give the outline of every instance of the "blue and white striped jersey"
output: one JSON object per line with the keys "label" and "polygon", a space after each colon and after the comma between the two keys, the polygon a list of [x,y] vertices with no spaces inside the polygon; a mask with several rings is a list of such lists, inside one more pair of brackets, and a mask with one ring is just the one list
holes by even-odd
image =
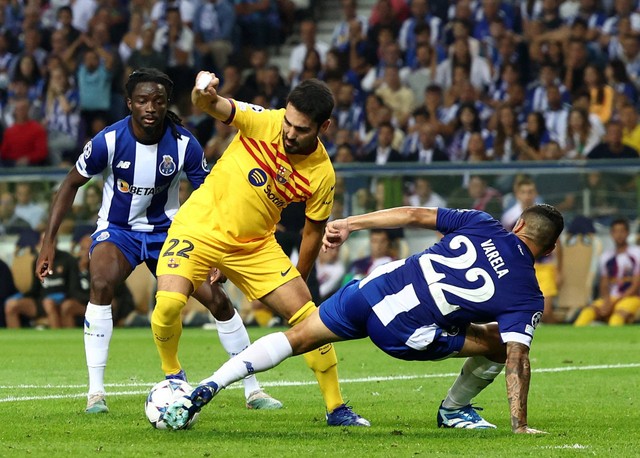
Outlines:
{"label": "blue and white striped jersey", "polygon": [[85,145],[83,152],[75,163],[79,173],[87,178],[102,173],[104,181],[102,205],[99,211],[97,231],[112,227],[142,232],[166,232],[179,207],[179,200],[178,196],[180,177],[183,171],[195,189],[199,188],[208,173],[202,147],[191,133],[184,128],[176,126],[182,138],[176,139],[172,134],[171,129],[168,125],[160,142],[152,145],[147,145],[137,142],[132,131],[129,116],[104,129]]}
{"label": "blue and white striped jersey", "polygon": [[535,328],[542,317],[543,297],[535,277],[533,256],[526,245],[514,234],[505,230],[500,223],[484,212],[440,208],[437,217],[437,230],[445,235],[441,241],[422,252],[402,260],[394,261],[378,267],[360,282],[360,288],[375,313],[389,331],[414,348],[421,348],[420,342],[430,338],[435,324],[444,329],[465,328],[469,323],[498,322],[503,342],[514,341],[530,346]]}

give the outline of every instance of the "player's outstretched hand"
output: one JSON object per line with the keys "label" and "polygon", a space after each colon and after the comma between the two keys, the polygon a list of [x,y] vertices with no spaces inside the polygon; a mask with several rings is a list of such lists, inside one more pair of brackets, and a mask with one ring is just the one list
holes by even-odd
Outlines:
{"label": "player's outstretched hand", "polygon": [[200,71],[196,78],[195,84],[192,90],[191,97],[192,103],[201,109],[205,110],[208,105],[216,102],[218,96],[217,91],[220,80],[214,73],[205,71]]}
{"label": "player's outstretched hand", "polygon": [[544,431],[538,430],[527,426],[523,426],[518,428],[514,431],[514,433],[519,434],[548,434]]}
{"label": "player's outstretched hand", "polygon": [[323,240],[322,250],[325,252],[329,249],[333,249],[338,247],[346,241],[350,233],[347,218],[331,221],[326,225]]}
{"label": "player's outstretched hand", "polygon": [[55,247],[48,243],[44,242],[36,262],[36,266],[35,273],[41,282],[44,281],[45,277],[53,274],[53,267],[55,252]]}

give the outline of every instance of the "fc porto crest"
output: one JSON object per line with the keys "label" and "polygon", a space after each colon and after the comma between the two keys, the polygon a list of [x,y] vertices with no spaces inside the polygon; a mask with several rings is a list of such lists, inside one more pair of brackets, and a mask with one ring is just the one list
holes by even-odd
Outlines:
{"label": "fc porto crest", "polygon": [[286,168],[282,165],[280,165],[277,172],[276,179],[278,183],[283,184],[287,182],[292,172]]}
{"label": "fc porto crest", "polygon": [[163,159],[159,167],[159,171],[161,175],[166,176],[170,176],[175,172],[177,167],[175,163],[170,155],[163,155]]}

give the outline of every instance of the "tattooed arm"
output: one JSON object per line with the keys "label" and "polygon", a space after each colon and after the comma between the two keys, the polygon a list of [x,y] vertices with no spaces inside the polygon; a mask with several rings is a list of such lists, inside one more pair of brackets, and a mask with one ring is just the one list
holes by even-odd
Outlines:
{"label": "tattooed arm", "polygon": [[529,347],[520,343],[514,342],[507,342],[507,356],[505,369],[505,373],[507,392],[510,408],[510,413],[512,429],[514,433],[520,433],[536,434],[544,432],[529,427],[527,423],[527,403],[531,372],[530,370]]}

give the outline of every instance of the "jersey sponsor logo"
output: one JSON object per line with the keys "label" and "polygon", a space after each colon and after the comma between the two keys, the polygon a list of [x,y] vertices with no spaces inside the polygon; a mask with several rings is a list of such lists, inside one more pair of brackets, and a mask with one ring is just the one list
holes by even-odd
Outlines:
{"label": "jersey sponsor logo", "polygon": [[266,172],[259,168],[255,168],[250,171],[248,175],[248,179],[251,184],[256,187],[260,187],[265,185],[267,181],[267,176]]}
{"label": "jersey sponsor logo", "polygon": [[273,203],[276,207],[281,208],[285,206],[285,201],[281,198],[274,192],[273,192],[271,188],[268,184],[264,189],[264,192],[269,200]]}
{"label": "jersey sponsor logo", "polygon": [[110,237],[110,235],[108,231],[103,231],[96,239],[96,241],[100,242],[106,240]]}
{"label": "jersey sponsor logo", "polygon": [[88,159],[90,156],[92,152],[92,141],[88,141],[85,145],[83,149],[83,155],[85,159]]}
{"label": "jersey sponsor logo", "polygon": [[175,172],[177,167],[173,159],[170,155],[163,155],[163,160],[160,164],[159,169],[160,174],[164,176],[170,176]]}
{"label": "jersey sponsor logo", "polygon": [[120,160],[116,166],[116,168],[127,169],[129,169],[131,162],[129,161]]}
{"label": "jersey sponsor logo", "polygon": [[122,179],[117,179],[117,187],[120,192],[143,196],[154,195],[158,194],[164,191],[168,188],[170,184],[165,184],[160,186],[154,187],[142,187],[134,185],[130,185],[126,181]]}
{"label": "jersey sponsor logo", "polygon": [[276,179],[279,183],[284,184],[287,182],[292,172],[286,168],[282,165],[280,165],[277,172],[276,177]]}

